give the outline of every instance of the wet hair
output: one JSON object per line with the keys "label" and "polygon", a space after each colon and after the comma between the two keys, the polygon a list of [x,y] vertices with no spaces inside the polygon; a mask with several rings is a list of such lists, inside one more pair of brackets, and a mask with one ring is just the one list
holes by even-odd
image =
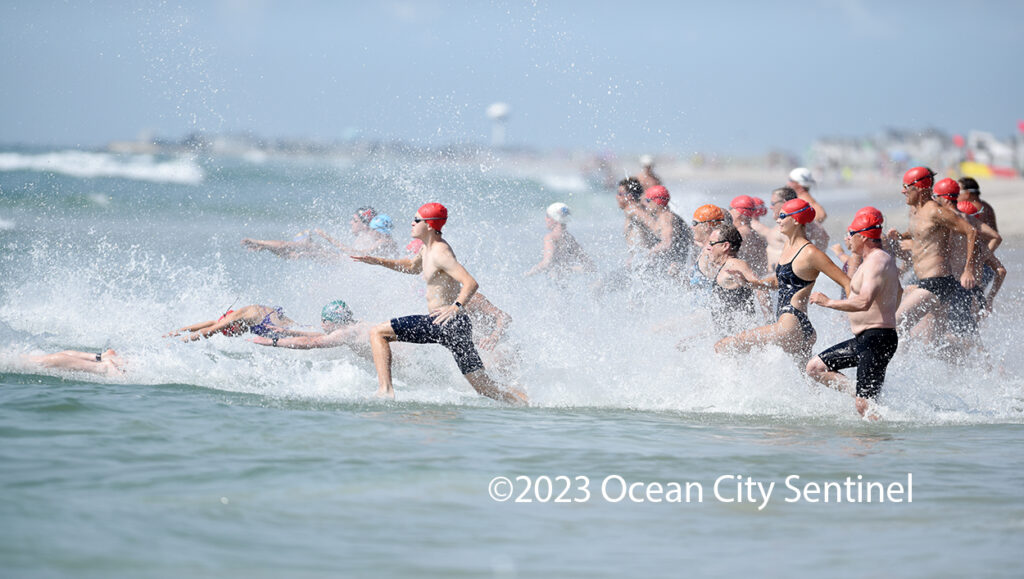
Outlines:
{"label": "wet hair", "polygon": [[719,234],[720,240],[728,242],[729,246],[730,255],[735,256],[739,251],[743,241],[742,237],[738,229],[731,225],[727,224],[719,224],[713,230],[713,232],[717,231]]}
{"label": "wet hair", "polygon": [[974,178],[970,177],[963,177],[958,180],[962,192],[963,191],[968,191],[977,195],[980,196],[981,192],[978,183]]}
{"label": "wet hair", "polygon": [[773,197],[777,194],[781,199],[783,203],[784,203],[797,198],[798,196],[796,191],[792,188],[787,186],[778,188],[772,191],[771,196]]}
{"label": "wet hair", "polygon": [[625,193],[632,201],[639,201],[643,195],[644,191],[643,185],[641,184],[639,180],[633,177],[629,177],[622,180],[618,183],[619,187],[623,187],[625,189]]}
{"label": "wet hair", "polygon": [[373,219],[377,215],[377,211],[372,206],[364,206],[359,208],[358,208],[353,216],[367,226]]}

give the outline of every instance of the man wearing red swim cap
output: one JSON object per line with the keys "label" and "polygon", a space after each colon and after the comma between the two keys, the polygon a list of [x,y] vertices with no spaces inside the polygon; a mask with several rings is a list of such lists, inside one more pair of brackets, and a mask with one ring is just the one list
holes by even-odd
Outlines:
{"label": "man wearing red swim cap", "polygon": [[[960,214],[977,232],[974,275],[977,280],[985,279],[986,270],[991,271],[989,279],[993,281],[989,294],[986,296],[983,283],[969,289],[957,287],[950,301],[949,312],[949,328],[955,338],[965,337],[970,338],[961,345],[967,347],[978,345],[977,334],[982,309],[990,309],[993,299],[998,292],[1006,275],[1006,270],[993,252],[1003,241],[999,233],[973,216]],[[960,185],[955,181],[947,177],[935,184],[933,191],[935,200],[943,207],[959,213],[957,202],[960,195]],[[957,271],[964,267],[964,257],[967,253],[965,236],[953,233],[950,237],[950,266],[952,271]]]}
{"label": "man wearing red swim cap", "polygon": [[[807,374],[824,384],[842,391],[852,392],[849,382],[838,370],[857,366],[855,398],[856,409],[863,417],[868,412],[869,400],[876,398],[884,382],[887,366],[898,346],[898,338],[895,328],[897,311],[902,293],[899,278],[900,273],[894,258],[881,248],[882,214],[870,211],[858,212],[848,229],[847,237],[852,252],[860,257],[861,263],[851,279],[849,295],[845,299],[834,300],[819,292],[812,293],[809,300],[811,304],[846,312],[855,337],[827,349],[811,359],[806,368]],[[877,419],[873,414],[869,418]]]}
{"label": "man wearing red swim cap", "polygon": [[[935,173],[925,167],[916,167],[907,171],[903,178],[903,191],[907,205],[911,206],[909,232],[903,233],[891,229],[888,236],[895,241],[909,239],[913,240],[911,251],[914,271],[919,280],[918,287],[907,292],[903,297],[897,316],[899,326],[908,330],[913,327],[927,314],[938,309],[939,304],[948,304],[961,286],[969,290],[977,285],[974,270],[976,256],[975,245],[977,232],[960,214],[941,205],[932,198]],[[951,266],[951,234],[965,235],[967,242],[963,251],[967,254],[962,269],[953,270]],[[954,270],[960,272],[959,283],[953,274]]]}
{"label": "man wearing red swim cap", "polygon": [[414,257],[403,259],[387,259],[369,256],[351,256],[356,261],[386,267],[402,273],[421,274],[427,285],[426,292],[429,314],[400,317],[378,325],[371,331],[370,340],[379,383],[378,397],[394,398],[391,370],[392,360],[390,342],[437,343],[445,346],[452,352],[462,374],[477,392],[491,398],[513,404],[527,404],[526,395],[514,389],[499,387],[487,374],[472,339],[472,325],[463,308],[477,292],[478,284],[472,275],[458,262],[451,247],[442,237],[441,231],[448,217],[448,210],[439,203],[427,203],[418,210],[412,222],[411,236],[422,241],[424,245]]}
{"label": "man wearing red swim cap", "polygon": [[748,263],[758,277],[764,276],[768,270],[766,250],[767,244],[763,236],[752,228],[752,222],[761,210],[753,198],[746,195],[736,196],[731,202],[729,211],[733,221],[733,225],[739,232],[743,241],[737,257]]}

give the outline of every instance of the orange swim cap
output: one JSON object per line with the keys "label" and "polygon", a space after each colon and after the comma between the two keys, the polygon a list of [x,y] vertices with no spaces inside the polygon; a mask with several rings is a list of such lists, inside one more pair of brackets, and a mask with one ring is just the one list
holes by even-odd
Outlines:
{"label": "orange swim cap", "polygon": [[722,208],[712,204],[707,204],[698,208],[693,215],[693,225],[697,225],[703,223],[718,221],[724,221],[725,217],[725,213]]}

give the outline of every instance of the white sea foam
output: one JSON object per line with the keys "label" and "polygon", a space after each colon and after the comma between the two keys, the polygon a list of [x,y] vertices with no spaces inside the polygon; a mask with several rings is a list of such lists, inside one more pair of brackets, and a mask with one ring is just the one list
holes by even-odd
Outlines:
{"label": "white sea foam", "polygon": [[8,153],[0,153],[0,171],[13,171],[24,170],[59,173],[83,178],[104,177],[116,177],[146,181],[169,183],[190,184],[200,184],[204,177],[204,171],[195,161],[185,158],[179,158],[163,161],[158,160],[150,155],[133,155],[129,156],[106,153],[75,151],[62,151],[42,154]]}

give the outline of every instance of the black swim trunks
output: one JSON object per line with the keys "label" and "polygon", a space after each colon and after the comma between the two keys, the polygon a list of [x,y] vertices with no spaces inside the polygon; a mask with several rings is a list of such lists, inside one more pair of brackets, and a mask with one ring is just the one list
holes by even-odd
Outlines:
{"label": "black swim trunks", "polygon": [[818,355],[829,370],[835,372],[845,368],[857,366],[857,379],[856,388],[858,397],[873,398],[878,395],[884,382],[887,366],[898,346],[897,332],[891,328],[874,328],[865,330],[851,339],[836,345],[822,352]]}
{"label": "black swim trunks", "polygon": [[957,336],[972,335],[977,335],[979,330],[977,313],[985,304],[984,294],[980,287],[969,289],[959,287],[950,301],[949,312],[949,328]]}
{"label": "black swim trunks", "polygon": [[448,320],[445,324],[434,324],[432,315],[415,315],[392,319],[390,322],[398,341],[414,343],[435,343],[443,345],[451,351],[462,374],[468,374],[484,368],[483,363],[472,341],[472,324],[466,315],[460,314]]}
{"label": "black swim trunks", "polygon": [[918,286],[928,291],[944,302],[948,302],[950,299],[961,286],[958,280],[952,276],[941,276],[922,279],[919,280]]}

